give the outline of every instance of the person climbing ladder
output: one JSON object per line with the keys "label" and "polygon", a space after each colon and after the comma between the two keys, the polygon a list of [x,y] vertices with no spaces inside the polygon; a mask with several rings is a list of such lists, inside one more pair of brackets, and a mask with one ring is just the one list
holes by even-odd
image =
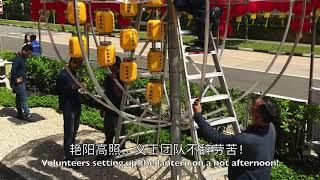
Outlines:
{"label": "person climbing ladder", "polygon": [[[196,33],[198,37],[198,41],[191,47],[187,49],[187,51],[192,52],[203,52],[204,47],[205,31],[206,6],[206,1],[204,0],[174,0],[174,3],[175,7],[178,11],[182,11],[186,12],[194,17],[196,25]],[[217,29],[219,23],[219,19],[222,13],[222,8],[218,7],[214,7],[210,9],[210,16],[211,30],[214,31]]]}

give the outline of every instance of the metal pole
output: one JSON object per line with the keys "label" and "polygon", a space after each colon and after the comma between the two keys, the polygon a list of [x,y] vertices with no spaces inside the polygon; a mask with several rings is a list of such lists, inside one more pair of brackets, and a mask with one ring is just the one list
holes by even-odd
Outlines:
{"label": "metal pole", "polygon": [[[174,6],[172,1],[167,1],[168,3],[169,14],[168,15],[168,33],[167,31],[168,38],[168,46],[169,68],[170,91],[171,123],[172,121],[171,130],[171,144],[174,145],[179,146],[178,150],[181,145],[181,131],[180,127],[181,117],[181,111],[180,102],[181,98],[180,93],[181,73],[179,51],[179,42],[177,33],[177,28],[174,23],[174,19],[176,15]],[[171,166],[171,179],[176,180],[180,179],[181,171],[181,166]],[[181,162],[181,156],[173,154],[171,156],[171,160]]]}
{"label": "metal pole", "polygon": [[56,24],[56,21],[55,10],[51,11],[53,12],[53,24]]}
{"label": "metal pole", "polygon": [[[317,27],[316,29],[317,23],[317,17],[316,13],[317,9],[315,8],[313,9],[312,26],[313,26],[312,31],[311,49],[310,64],[309,84],[308,104],[310,104],[312,100],[311,97],[313,82],[314,61],[315,51],[316,37],[316,33]],[[306,128],[308,133],[307,134],[307,141],[311,141],[312,139],[312,123],[310,122],[307,123],[307,128]]]}
{"label": "metal pole", "polygon": [[38,24],[38,28],[39,40],[40,54],[41,55],[42,55],[42,51],[41,40],[41,19],[42,17],[41,13],[39,19]]}
{"label": "metal pole", "polygon": [[209,38],[209,34],[210,26],[209,28],[210,20],[209,14],[210,8],[210,1],[208,0],[206,0],[205,4],[206,8],[205,6],[206,13],[205,18],[205,24],[204,47],[203,63],[202,66],[201,83],[199,94],[199,99],[201,103],[202,95],[203,91],[204,93],[205,86],[204,88],[205,80],[207,79],[205,79],[207,63],[208,55],[208,50]]}
{"label": "metal pole", "polygon": [[135,28],[138,32],[140,29],[141,20],[143,13],[143,4],[141,3],[139,4],[138,5],[138,10],[139,8],[138,14],[136,18],[136,21]]}
{"label": "metal pole", "polygon": [[312,32],[311,48],[310,65],[309,83],[309,91],[308,100],[308,104],[310,104],[311,100],[311,91],[313,83],[313,79],[314,63],[315,46],[316,40],[316,18],[317,20],[316,13],[316,8],[314,8],[313,13],[312,21],[312,25],[313,27],[311,32]]}

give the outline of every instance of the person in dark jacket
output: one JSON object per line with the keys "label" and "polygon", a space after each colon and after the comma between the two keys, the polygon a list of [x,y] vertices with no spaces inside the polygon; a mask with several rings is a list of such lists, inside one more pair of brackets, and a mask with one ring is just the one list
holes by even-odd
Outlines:
{"label": "person in dark jacket", "polygon": [[[202,109],[198,100],[194,102],[193,109],[195,114],[194,119],[197,124],[202,135],[210,142],[216,144],[236,144],[238,148],[242,145],[242,154],[238,151],[235,156],[230,156],[228,169],[229,175],[229,179],[233,180],[238,179],[269,180],[271,173],[271,166],[265,166],[272,163],[274,157],[276,140],[276,131],[272,122],[277,122],[279,119],[279,115],[277,106],[269,100],[258,98],[253,104],[250,111],[252,116],[253,122],[244,132],[234,135],[225,135],[218,132],[207,122],[205,120],[201,114]],[[258,165],[262,161],[267,165],[264,166]],[[250,164],[244,165],[245,161]]]}
{"label": "person in dark jacket", "polygon": [[[111,65],[110,69],[112,73],[106,76],[104,83],[105,94],[115,106],[116,108],[120,109],[121,102],[123,93],[122,92],[115,82],[117,79],[123,88],[124,84],[122,82],[119,77],[121,59],[117,55],[116,59],[116,63],[112,66]],[[105,109],[103,110],[104,122],[104,128],[105,138],[106,138],[104,142],[107,146],[108,147],[109,145],[118,143],[120,142],[113,142],[113,140],[115,136],[117,124],[119,116],[117,113],[109,109]],[[98,156],[97,159],[107,159],[111,157],[109,153],[105,156]],[[122,126],[120,135],[124,135],[125,131],[124,126]],[[119,148],[123,149],[126,146],[123,144],[123,146]]]}
{"label": "person in dark jacket", "polygon": [[[70,146],[75,143],[75,138],[79,127],[81,111],[81,105],[80,96],[78,91],[79,87],[72,78],[69,74],[65,68],[59,74],[57,78],[56,86],[57,92],[59,96],[59,109],[63,112],[64,128],[64,159],[67,160],[74,161],[74,157],[70,151]],[[76,72],[82,64],[82,58],[70,58],[68,66],[73,75],[76,77]]]}
{"label": "person in dark jacket", "polygon": [[16,108],[18,113],[17,118],[20,119],[32,121],[32,116],[31,116],[27,101],[26,82],[26,71],[25,62],[27,58],[31,55],[32,51],[32,46],[30,45],[25,45],[20,52],[18,52],[13,62],[11,71],[10,80],[10,85],[15,93],[16,93]]}
{"label": "person in dark jacket", "polygon": [[[187,51],[191,52],[203,51],[205,38],[205,28],[206,8],[206,1],[204,0],[173,0],[176,9],[180,11],[183,11],[187,13],[192,15],[194,17],[196,25],[196,33],[198,37],[198,42],[193,46],[187,49]],[[211,30],[216,30],[219,23],[219,19],[222,14],[222,8],[218,7],[214,7],[210,9],[210,16]]]}

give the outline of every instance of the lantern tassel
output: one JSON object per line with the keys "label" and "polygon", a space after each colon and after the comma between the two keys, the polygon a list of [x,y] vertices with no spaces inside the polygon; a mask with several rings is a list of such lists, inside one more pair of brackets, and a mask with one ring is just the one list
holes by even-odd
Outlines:
{"label": "lantern tassel", "polygon": [[269,18],[267,18],[265,26],[266,29],[268,25]]}

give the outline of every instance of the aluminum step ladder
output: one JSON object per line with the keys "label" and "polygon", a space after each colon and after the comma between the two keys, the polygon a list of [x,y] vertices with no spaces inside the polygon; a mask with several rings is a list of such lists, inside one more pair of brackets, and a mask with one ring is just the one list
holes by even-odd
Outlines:
{"label": "aluminum step ladder", "polygon": [[[226,81],[219,59],[217,52],[218,52],[213,37],[212,33],[210,33],[211,38],[212,39],[208,42],[213,44],[214,50],[207,53],[212,55],[214,67],[215,70],[209,72],[208,68],[205,77],[205,83],[204,94],[202,91],[201,104],[220,101],[222,101],[225,105],[228,113],[228,117],[219,117],[209,118],[214,113],[203,114],[207,118],[207,122],[212,126],[222,125],[230,123],[233,125],[234,133],[241,133],[240,128],[230,95]],[[179,16],[176,16],[177,23],[179,35],[180,52],[181,58],[181,62],[183,69],[183,79],[185,83],[186,87],[187,105],[187,110],[189,122],[190,129],[193,141],[193,143],[199,145],[199,140],[197,135],[197,131],[198,127],[193,118],[193,112],[192,105],[196,99],[200,97],[192,97],[190,89],[190,82],[194,81],[201,80],[202,74],[201,70],[196,66],[196,64],[192,58],[204,56],[204,54],[190,54],[185,52],[185,45],[184,47],[182,36],[188,32],[186,31],[182,31],[180,24]],[[220,93],[212,84],[214,78],[217,78],[221,87]],[[196,70],[197,74],[190,74],[187,68],[187,63],[190,63],[193,67]],[[203,175],[201,166],[198,166],[197,169],[198,179],[202,179]],[[195,161],[201,161],[201,157],[199,152],[195,152]],[[207,89],[211,89],[215,94],[215,95],[206,96]],[[213,111],[217,109],[213,109]]]}

